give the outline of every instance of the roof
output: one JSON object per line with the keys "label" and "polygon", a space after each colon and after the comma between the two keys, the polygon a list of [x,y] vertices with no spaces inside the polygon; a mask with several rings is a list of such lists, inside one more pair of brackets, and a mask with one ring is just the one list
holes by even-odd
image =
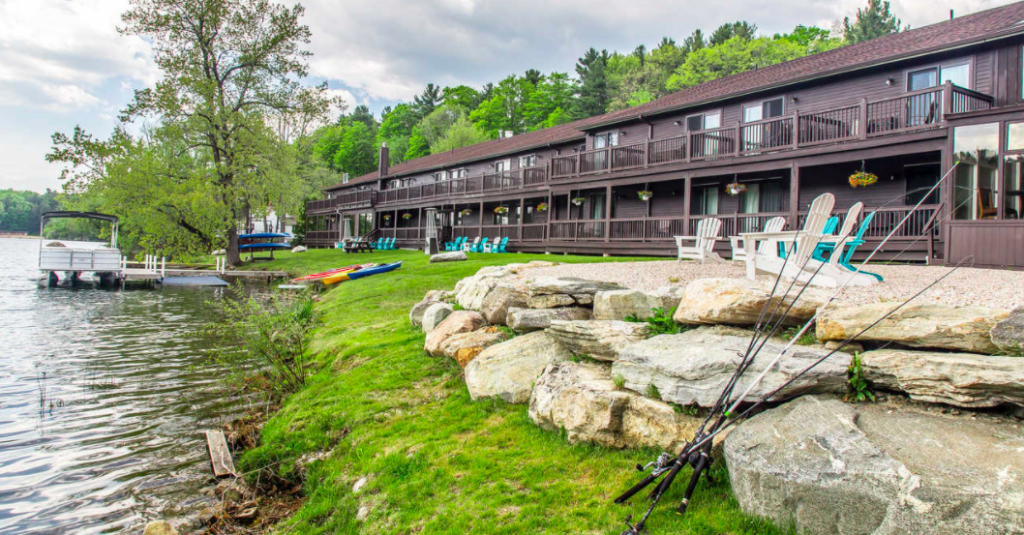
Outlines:
{"label": "roof", "polygon": [[77,218],[98,219],[114,223],[118,223],[118,217],[113,215],[105,214],[94,212],[70,211],[48,211],[41,214],[41,219],[62,218]]}
{"label": "roof", "polygon": [[[1024,1],[859,43],[711,81],[670,94],[646,104],[504,139],[485,142],[404,162],[389,168],[389,176],[402,175],[469,162],[495,156],[585,138],[585,130],[693,107],[779,87],[842,74],[942,51],[969,46],[987,41],[1024,33]],[[335,189],[379,179],[377,171],[326,189]]]}

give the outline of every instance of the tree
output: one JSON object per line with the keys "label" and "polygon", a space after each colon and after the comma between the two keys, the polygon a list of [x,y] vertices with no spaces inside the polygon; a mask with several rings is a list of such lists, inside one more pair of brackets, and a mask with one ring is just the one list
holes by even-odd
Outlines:
{"label": "tree", "polygon": [[684,64],[680,66],[666,84],[670,90],[679,90],[719,78],[736,74],[759,67],[763,67],[804,56],[807,52],[806,48],[788,40],[764,38],[745,40],[739,37],[733,37],[721,45],[698,50],[690,54]]}
{"label": "tree", "polygon": [[[415,130],[423,139],[427,146],[433,146],[444,136],[451,127],[460,117],[466,114],[461,108],[453,108],[446,105],[436,106],[433,112],[425,117],[416,125]],[[412,140],[410,140],[410,148],[412,145]]]}
{"label": "tree", "polygon": [[359,105],[354,109],[352,114],[349,116],[349,120],[362,123],[372,130],[376,130],[377,126],[378,126],[374,117],[366,105]]}
{"label": "tree", "polygon": [[683,47],[688,54],[706,48],[706,43],[702,32],[700,29],[696,29],[691,35],[685,39]]}
{"label": "tree", "polygon": [[399,104],[382,116],[382,121],[377,133],[377,143],[387,143],[389,150],[389,164],[396,164],[405,161],[406,154],[409,148],[409,144],[413,129],[417,121],[417,117],[411,106],[407,104]]}
{"label": "tree", "polygon": [[746,40],[753,39],[757,29],[757,25],[752,25],[744,21],[739,21],[732,23],[727,23],[720,26],[713,33],[708,42],[708,46],[717,46],[723,44],[731,38],[736,37]]}
{"label": "tree", "polygon": [[520,134],[526,130],[525,115],[524,109],[531,96],[536,90],[534,85],[525,78],[520,78],[514,75],[510,75],[499,83],[492,92],[492,98],[481,103],[479,107],[470,114],[469,118],[490,138],[498,138],[501,131],[509,131]]}
{"label": "tree", "polygon": [[479,130],[465,115],[459,117],[456,121],[435,144],[431,145],[431,152],[436,153],[443,152],[471,145],[485,141],[488,139],[487,135]]}
{"label": "tree", "polygon": [[569,116],[565,111],[570,109],[574,104],[575,89],[567,73],[552,72],[542,80],[530,94],[522,108],[524,126],[527,131],[563,124],[571,120]]}
{"label": "tree", "polygon": [[418,128],[415,128],[410,136],[408,148],[405,155],[405,160],[410,160],[430,154],[430,145],[425,137],[421,133]]}
{"label": "tree", "polygon": [[424,90],[421,94],[414,97],[414,108],[421,117],[425,117],[432,113],[437,106],[441,103],[441,89],[432,83],[428,83]]}
{"label": "tree", "polygon": [[605,112],[608,100],[608,86],[606,76],[606,69],[609,58],[608,50],[603,50],[599,53],[596,49],[590,48],[577,62],[575,70],[579,78],[578,99],[576,103],[576,115],[582,118],[597,115]]}
{"label": "tree", "polygon": [[334,156],[335,168],[353,177],[357,177],[370,172],[377,168],[377,155],[374,132],[362,122],[354,122],[344,130],[341,142]]}
{"label": "tree", "polygon": [[844,18],[843,27],[844,40],[849,44],[855,44],[900,31],[901,23],[890,11],[890,5],[888,1],[878,0],[868,0],[868,5],[866,9],[858,9],[855,22],[851,23],[849,17]]}
{"label": "tree", "polygon": [[482,96],[480,92],[468,86],[462,85],[452,87],[445,87],[442,93],[442,102],[449,107],[457,107],[462,109],[467,113],[477,108],[482,100]]}
{"label": "tree", "polygon": [[543,77],[542,73],[538,70],[534,69],[528,69],[524,74],[523,78],[530,83],[535,86],[536,86],[542,81]]}
{"label": "tree", "polygon": [[[144,227],[147,213],[175,229],[183,250],[194,250],[226,241],[228,264],[239,264],[238,225],[250,208],[247,201],[281,192],[289,180],[276,173],[289,172],[294,162],[289,151],[280,151],[281,141],[267,125],[273,120],[288,117],[291,124],[309,125],[325,120],[330,103],[324,86],[305,88],[300,81],[307,76],[310,30],[299,22],[304,10],[299,4],[290,8],[264,0],[131,0],[129,11],[122,15],[121,35],[140,36],[153,44],[154,62],[164,75],[154,87],[136,91],[133,100],[118,118],[125,122],[147,118],[158,119],[161,128],[151,140],[135,139],[122,132],[108,143],[76,144],[74,138],[54,134],[54,149],[47,159],[67,164],[63,177],[89,190],[94,182],[125,183],[139,190],[133,203],[117,205],[120,213]],[[167,192],[203,205],[202,211],[164,200]],[[80,168],[79,161],[106,163],[109,169]],[[115,189],[96,183],[107,194]],[[102,161],[106,150],[114,160]],[[125,162],[136,162],[140,166],[125,166]]]}

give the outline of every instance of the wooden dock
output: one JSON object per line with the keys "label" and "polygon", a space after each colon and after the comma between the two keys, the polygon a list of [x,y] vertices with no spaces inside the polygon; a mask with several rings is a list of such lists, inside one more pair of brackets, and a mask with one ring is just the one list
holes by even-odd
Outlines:
{"label": "wooden dock", "polygon": [[290,275],[285,271],[265,271],[231,270],[219,271],[211,269],[170,269],[124,268],[121,272],[125,281],[138,280],[159,280],[166,277],[211,276],[228,277],[259,278],[284,278]]}

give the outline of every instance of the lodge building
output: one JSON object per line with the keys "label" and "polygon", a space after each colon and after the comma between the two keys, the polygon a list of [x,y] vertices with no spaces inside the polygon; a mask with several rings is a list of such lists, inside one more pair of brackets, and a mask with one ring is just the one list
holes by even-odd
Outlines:
{"label": "lodge building", "polygon": [[[976,266],[1024,266],[1024,3],[1017,3],[712,81],[671,94],[646,104],[550,128],[494,140],[389,166],[387,148],[382,146],[378,171],[328,187],[323,200],[309,202],[307,241],[310,246],[333,246],[346,232],[370,238],[395,237],[399,246],[420,247],[427,232],[426,214],[433,214],[441,241],[462,237],[509,237],[509,251],[628,255],[674,255],[673,235],[692,235],[701,218],[721,218],[723,237],[759,230],[770,217],[785,216],[788,231],[800,228],[811,200],[825,191],[836,195],[835,215],[842,217],[851,204],[864,201],[865,213],[876,212],[864,236],[869,246],[896,232],[878,257],[950,265],[973,255]],[[877,175],[877,184],[853,188],[848,178],[860,170]],[[901,228],[896,225],[920,201],[924,201]],[[928,190],[948,173],[938,190],[928,196]],[[719,243],[727,258],[728,239]]]}

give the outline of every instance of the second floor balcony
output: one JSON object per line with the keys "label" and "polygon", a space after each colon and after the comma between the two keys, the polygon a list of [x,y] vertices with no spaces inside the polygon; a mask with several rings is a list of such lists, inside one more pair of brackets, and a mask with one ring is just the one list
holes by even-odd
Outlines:
{"label": "second floor balcony", "polygon": [[430,183],[386,190],[378,192],[377,204],[384,205],[406,202],[456,196],[473,195],[518,190],[529,187],[545,185],[548,172],[542,167],[531,167],[513,170],[452,179]]}

